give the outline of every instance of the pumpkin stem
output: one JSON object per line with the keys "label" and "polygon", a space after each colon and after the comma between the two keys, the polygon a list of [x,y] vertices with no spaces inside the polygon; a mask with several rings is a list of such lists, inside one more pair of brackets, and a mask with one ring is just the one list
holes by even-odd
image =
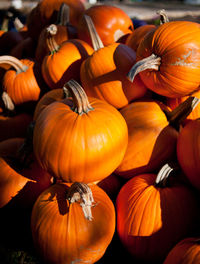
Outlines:
{"label": "pumpkin stem", "polygon": [[132,82],[133,82],[136,75],[141,72],[148,69],[149,70],[158,70],[161,63],[161,58],[154,54],[152,54],[152,55],[139,61],[133,65],[133,66],[130,70],[127,75],[127,78]]}
{"label": "pumpkin stem", "polygon": [[20,60],[12,56],[6,55],[2,55],[4,56],[0,56],[0,65],[3,64],[8,64],[8,65],[13,67],[16,71],[17,74],[23,72],[25,72],[28,68],[28,66],[24,65]]}
{"label": "pumpkin stem", "polygon": [[160,9],[162,10],[158,10],[156,13],[160,15],[160,25],[164,24],[170,21],[169,20],[169,19],[166,13],[166,10],[164,9]]}
{"label": "pumpkin stem", "polygon": [[4,91],[2,94],[2,100],[4,104],[5,109],[10,111],[14,111],[15,110],[15,106],[12,100],[8,94],[8,93]]}
{"label": "pumpkin stem", "polygon": [[80,200],[80,205],[82,208],[85,218],[90,221],[93,219],[91,209],[94,205],[94,201],[92,192],[88,185],[84,183],[83,183],[76,182],[72,184],[68,191],[67,195],[67,199],[69,202],[71,204],[75,202],[79,202]]}
{"label": "pumpkin stem", "polygon": [[60,8],[58,13],[56,25],[58,25],[67,26],[69,22],[69,18],[70,10],[69,6],[65,3],[62,3],[61,7]]}
{"label": "pumpkin stem", "polygon": [[64,88],[68,90],[68,93],[64,92],[66,93],[66,97],[70,97],[70,95],[72,96],[73,104],[74,104],[73,109],[73,111],[78,113],[80,115],[84,114],[82,113],[87,113],[92,110],[93,110],[93,108],[90,104],[88,100],[88,98],[85,92],[81,86],[74,80],[69,80],[64,86]]}
{"label": "pumpkin stem", "polygon": [[52,24],[46,28],[47,36],[47,40],[46,38],[47,44],[47,46],[49,50],[51,53],[52,54],[53,54],[58,51],[60,47],[59,46],[56,42],[54,36],[55,35],[57,34],[57,26],[54,24]]}
{"label": "pumpkin stem", "polygon": [[20,31],[24,26],[24,25],[17,16],[14,20],[14,22],[13,22],[15,27],[17,31]]}
{"label": "pumpkin stem", "polygon": [[158,187],[166,187],[168,178],[169,178],[169,175],[176,170],[178,171],[179,167],[177,164],[174,164],[173,166],[168,163],[164,165],[159,171],[156,178],[155,182],[155,186]]}
{"label": "pumpkin stem", "polygon": [[100,49],[100,48],[104,48],[104,47],[103,43],[98,34],[95,27],[93,22],[90,16],[84,15],[89,32],[93,47],[94,50],[96,51]]}
{"label": "pumpkin stem", "polygon": [[200,99],[199,98],[190,96],[183,102],[179,105],[173,110],[170,112],[165,112],[165,113],[170,124],[171,125],[177,127],[181,126],[180,125],[194,109],[198,104],[200,101]]}

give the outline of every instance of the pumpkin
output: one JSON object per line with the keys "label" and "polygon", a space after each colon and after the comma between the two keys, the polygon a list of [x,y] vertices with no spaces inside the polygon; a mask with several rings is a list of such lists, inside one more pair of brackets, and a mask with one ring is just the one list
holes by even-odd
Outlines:
{"label": "pumpkin", "polygon": [[128,142],[128,134],[126,122],[122,116],[114,107],[103,101],[93,98],[87,97],[82,87],[76,81],[72,80],[65,85],[68,90],[72,93],[73,99],[67,98],[61,101],[57,101],[47,106],[40,114],[36,120],[35,125],[33,139],[34,152],[41,166],[57,178],[67,182],[73,182],[77,181],[85,183],[99,181],[110,175],[119,165],[123,158]]}
{"label": "pumpkin", "polygon": [[32,206],[39,195],[44,190],[51,185],[51,177],[46,171],[42,169],[33,157],[33,161],[28,166],[21,162],[22,153],[20,155],[20,148],[24,142],[24,138],[16,138],[14,139],[10,139],[0,142],[0,209],[9,203],[11,203],[26,208]]}
{"label": "pumpkin", "polygon": [[135,62],[135,52],[125,44],[115,43],[109,45],[104,47],[100,37],[97,33],[93,23],[89,16],[85,16],[88,26],[95,52],[85,60],[81,63],[80,74],[81,82],[88,96],[98,98],[107,102],[113,106],[117,108],[121,108],[126,105],[131,101],[139,98],[144,96],[147,90],[146,87],[139,78],[136,78],[134,82],[132,83],[129,82],[126,77],[126,72],[131,68],[131,64]]}
{"label": "pumpkin", "polygon": [[120,110],[120,112],[126,121],[128,128],[129,137],[128,146],[125,154],[123,160],[115,172],[123,177],[128,178],[132,177],[138,173],[153,172],[168,161],[176,157],[176,149],[179,127],[187,115],[187,110],[191,109],[196,105],[193,105],[194,101],[199,102],[198,98],[191,98],[183,104],[171,112],[164,104],[158,101],[150,100],[139,100],[131,103]]}
{"label": "pumpkin", "polygon": [[14,57],[20,59],[34,59],[35,57],[35,44],[31,38],[29,37],[26,38],[19,42],[16,46],[12,48],[9,54]]}
{"label": "pumpkin", "polygon": [[175,98],[189,95],[199,89],[200,77],[200,28],[198,23],[186,21],[170,21],[172,22],[165,23],[161,25],[155,30],[146,35],[144,39],[141,42],[137,50],[137,63],[133,65],[133,66],[126,76],[133,82],[135,75],[139,74],[145,85],[151,90],[158,94],[168,97]]}
{"label": "pumpkin", "polygon": [[173,247],[170,251],[165,260],[163,264],[187,264],[189,263],[196,264],[200,263],[200,242],[199,238],[195,237],[190,237],[182,240]]}
{"label": "pumpkin", "polygon": [[200,190],[200,168],[198,160],[199,160],[199,154],[198,150],[200,146],[200,135],[199,131],[200,127],[200,119],[196,119],[189,122],[182,128],[178,137],[177,146],[177,158],[180,165],[184,173],[189,181],[193,186],[199,190]]}
{"label": "pumpkin", "polygon": [[[72,39],[64,42],[59,46],[56,42],[52,34],[47,40],[49,49],[51,54],[45,56],[42,63],[42,75],[44,79],[47,84],[51,89],[60,88],[68,81],[73,78],[79,82],[80,76],[80,68],[81,64],[89,55],[93,53],[94,49],[90,47],[90,45],[83,41],[76,39]],[[48,27],[50,32],[56,30],[56,25],[52,25]]]}
{"label": "pumpkin", "polygon": [[[117,231],[121,241],[124,246],[136,260],[145,261],[145,263],[163,263],[163,261],[172,247],[187,235],[191,235],[197,226],[199,214],[197,198],[189,187],[176,179],[177,172],[167,164],[160,169],[158,174],[149,173],[137,175],[124,184],[117,197],[116,205],[117,219]],[[173,171],[174,173],[174,177],[170,176]]]}
{"label": "pumpkin", "polygon": [[44,57],[49,54],[49,49],[47,43],[47,38],[50,38],[53,33],[56,43],[59,45],[63,42],[69,39],[73,39],[77,37],[76,28],[72,26],[69,22],[69,8],[66,4],[62,4],[59,11],[58,16],[58,18],[56,24],[56,30],[49,30],[49,24],[47,27],[43,28],[40,34],[35,52],[35,57],[37,61],[41,63],[42,62]]}
{"label": "pumpkin", "polygon": [[8,69],[4,75],[3,80],[3,90],[8,94],[15,105],[20,105],[26,103],[36,102],[39,98],[40,96],[41,90],[38,84],[35,73],[35,64],[32,60],[26,59],[20,60],[14,57],[10,56],[0,56],[0,66],[3,65],[7,65],[10,67],[14,67],[9,69]]}
{"label": "pumpkin", "polygon": [[115,211],[114,206],[110,199],[102,189],[95,185],[87,186],[86,184],[78,183],[72,184],[70,188],[68,184],[60,183],[52,186],[43,192],[38,198],[33,208],[31,220],[31,226],[33,239],[35,247],[41,258],[46,263],[58,264],[83,263],[94,263],[100,259],[104,254],[113,237],[115,229]]}
{"label": "pumpkin", "polygon": [[120,8],[112,5],[94,5],[85,10],[85,11],[82,15],[77,26],[78,36],[81,39],[91,44],[92,45],[91,41],[90,36],[87,29],[87,25],[85,21],[84,15],[85,15],[89,16],[92,20],[96,29],[98,34],[103,42],[104,46],[106,46],[115,42],[123,36],[128,34],[132,32],[133,30],[133,25],[132,21],[128,15]]}
{"label": "pumpkin", "polygon": [[[62,4],[64,3],[69,6],[70,12],[70,16],[69,20],[72,25],[77,26],[80,15],[84,12],[85,8],[81,0],[42,0],[32,9],[27,18],[27,24],[29,35],[36,41],[37,41],[41,31],[45,27],[53,23],[56,23],[57,16],[58,12],[59,11]],[[39,21],[40,23],[37,22]]]}

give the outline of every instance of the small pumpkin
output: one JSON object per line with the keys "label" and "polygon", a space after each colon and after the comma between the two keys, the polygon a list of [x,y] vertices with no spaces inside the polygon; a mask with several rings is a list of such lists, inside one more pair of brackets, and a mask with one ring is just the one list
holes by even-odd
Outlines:
{"label": "small pumpkin", "polygon": [[41,258],[45,263],[60,264],[83,263],[96,263],[104,254],[113,237],[115,229],[115,211],[114,206],[110,199],[107,195],[101,188],[94,184],[89,186],[82,183],[75,183],[70,186],[67,184],[61,183],[57,183],[46,190],[39,196],[33,208],[31,220],[31,227],[33,239],[35,247]]}

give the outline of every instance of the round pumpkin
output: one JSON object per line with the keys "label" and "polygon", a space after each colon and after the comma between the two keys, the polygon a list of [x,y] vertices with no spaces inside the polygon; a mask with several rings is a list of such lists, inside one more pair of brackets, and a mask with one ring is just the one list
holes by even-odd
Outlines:
{"label": "round pumpkin", "polygon": [[171,168],[167,164],[160,170],[158,174],[152,174],[148,173],[138,175],[129,180],[121,189],[118,195],[116,203],[117,219],[117,231],[121,241],[124,246],[136,260],[145,261],[145,263],[163,263],[164,260],[172,247],[174,246],[187,235],[191,235],[196,229],[198,224],[199,214],[197,198],[194,194],[193,190],[176,179],[178,173],[174,172],[174,177],[170,177]]}
{"label": "round pumpkin", "polygon": [[128,78],[133,81],[135,75],[139,74],[145,85],[151,90],[158,94],[168,97],[176,98],[189,95],[199,89],[200,77],[200,27],[198,23],[187,21],[170,21],[172,22],[165,23],[161,25],[155,30],[146,35],[144,39],[141,41],[137,51],[137,62],[128,73]]}
{"label": "round pumpkin", "polygon": [[41,258],[45,263],[60,264],[83,263],[96,263],[104,254],[113,237],[115,229],[115,210],[113,204],[107,195],[102,189],[95,185],[89,187],[84,184],[78,183],[74,183],[70,188],[68,184],[60,183],[51,186],[40,195],[33,208],[31,220],[31,226],[33,239],[35,247]]}
{"label": "round pumpkin", "polygon": [[33,142],[34,152],[41,166],[57,178],[67,182],[93,182],[101,180],[110,175],[119,165],[123,158],[128,142],[128,134],[126,122],[120,113],[112,106],[105,102],[98,99],[87,97],[82,87],[76,81],[72,80],[65,85],[68,90],[72,93],[73,99],[68,98],[49,104],[40,114],[36,120],[34,129]]}

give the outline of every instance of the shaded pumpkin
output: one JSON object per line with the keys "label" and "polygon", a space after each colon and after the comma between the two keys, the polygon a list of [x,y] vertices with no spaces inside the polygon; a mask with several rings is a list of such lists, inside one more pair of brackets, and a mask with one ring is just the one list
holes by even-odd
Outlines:
{"label": "shaded pumpkin", "polygon": [[23,163],[21,159],[23,155],[20,153],[20,149],[24,143],[24,138],[16,138],[14,139],[10,139],[0,142],[0,205],[0,209],[9,203],[15,205],[26,208],[32,206],[41,192],[48,188],[52,184],[51,180],[52,176],[49,175],[46,171],[42,169],[32,156],[31,164],[28,165]]}
{"label": "shaded pumpkin", "polygon": [[196,264],[200,263],[200,241],[198,237],[190,237],[182,240],[173,247],[170,251],[165,260],[163,264],[186,264],[190,263],[192,264]]}
{"label": "shaded pumpkin", "polygon": [[199,119],[192,120],[187,123],[181,130],[178,137],[177,146],[177,158],[180,165],[185,175],[189,181],[193,186],[199,190],[200,190],[200,174],[199,157],[200,137],[200,119],[198,118]]}
{"label": "shaded pumpkin", "polygon": [[117,218],[117,231],[122,243],[135,260],[145,261],[145,263],[162,263],[173,246],[174,246],[182,239],[188,235],[193,234],[196,230],[199,220],[199,212],[197,199],[192,189],[180,182],[176,178],[177,172],[174,172],[175,176],[170,179],[169,175],[172,169],[167,164],[161,168],[158,174],[149,174],[151,173],[137,175],[128,181],[121,189],[118,195],[116,204]]}
{"label": "shaded pumpkin", "polygon": [[98,99],[87,97],[82,87],[76,81],[71,80],[64,86],[70,91],[73,99],[67,98],[61,101],[57,101],[48,105],[40,114],[36,120],[35,124],[33,140],[34,153],[42,167],[57,178],[67,182],[73,182],[77,181],[86,183],[99,181],[110,175],[119,165],[123,158],[128,142],[128,134],[126,122],[120,113],[112,106],[105,102]]}
{"label": "shaded pumpkin", "polygon": [[52,186],[43,192],[38,198],[33,208],[31,220],[31,227],[33,239],[35,247],[41,258],[46,263],[58,264],[83,263],[94,263],[100,259],[104,254],[113,237],[115,229],[115,211],[114,206],[110,199],[104,191],[96,185],[90,185],[89,188],[86,184],[78,183],[74,183],[70,188],[69,184],[59,183]]}

